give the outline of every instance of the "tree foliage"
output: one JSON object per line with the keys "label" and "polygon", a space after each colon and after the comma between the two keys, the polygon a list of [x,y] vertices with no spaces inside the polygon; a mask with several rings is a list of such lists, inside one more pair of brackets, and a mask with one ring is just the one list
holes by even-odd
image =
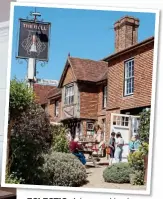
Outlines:
{"label": "tree foliage", "polygon": [[52,150],[58,152],[70,153],[69,152],[69,145],[68,140],[66,136],[67,133],[67,129],[62,125],[56,125],[52,127],[53,140],[52,145]]}
{"label": "tree foliage", "polygon": [[10,93],[9,108],[10,120],[15,119],[23,112],[27,110],[31,102],[32,103],[34,100],[34,96],[33,91],[29,88],[28,87],[25,83],[26,82],[20,81],[15,78],[16,79],[11,80],[10,87]]}
{"label": "tree foliage", "polygon": [[49,117],[48,117],[43,109],[38,105],[34,103],[31,103],[25,112],[22,113],[20,117],[18,117],[13,127],[13,130],[11,136],[11,145],[10,156],[11,162],[10,169],[10,173],[16,173],[18,178],[21,178],[25,180],[25,183],[34,184],[40,183],[38,181],[41,170],[38,168],[43,164],[42,153],[47,153],[51,146],[52,137],[51,132]]}
{"label": "tree foliage", "polygon": [[143,111],[140,116],[140,121],[139,132],[140,140],[143,144],[143,142],[148,143],[149,143],[149,139],[150,123],[150,109],[148,110],[143,110]]}
{"label": "tree foliage", "polygon": [[142,146],[140,151],[140,148],[139,150],[134,152],[135,153],[130,153],[128,157],[129,166],[133,169],[133,172],[131,176],[130,174],[130,183],[133,185],[143,185],[144,183],[144,176],[145,172],[144,168],[145,170],[144,163],[144,151]]}
{"label": "tree foliage", "polygon": [[10,89],[9,108],[9,117],[8,132],[8,136],[7,155],[7,166],[6,164],[7,169],[7,173],[9,172],[10,174],[10,155],[9,157],[10,146],[11,132],[15,123],[24,111],[25,112],[34,101],[34,96],[33,92],[25,83],[25,82],[17,80],[15,77],[10,83]]}

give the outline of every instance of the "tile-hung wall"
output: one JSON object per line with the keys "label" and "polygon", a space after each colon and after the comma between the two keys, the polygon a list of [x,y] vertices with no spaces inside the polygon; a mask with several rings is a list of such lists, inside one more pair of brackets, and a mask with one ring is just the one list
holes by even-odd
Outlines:
{"label": "tile-hung wall", "polygon": [[7,77],[7,72],[8,54],[8,39],[9,23],[7,22],[0,22],[0,176],[1,178],[2,160],[2,151],[3,147],[4,131],[4,122],[5,108],[6,92]]}

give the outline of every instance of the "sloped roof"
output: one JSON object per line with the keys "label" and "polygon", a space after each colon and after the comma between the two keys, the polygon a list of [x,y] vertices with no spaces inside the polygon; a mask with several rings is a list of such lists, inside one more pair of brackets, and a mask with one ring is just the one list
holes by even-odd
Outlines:
{"label": "sloped roof", "polygon": [[61,95],[61,89],[60,89],[56,87],[52,89],[51,89],[48,94],[48,98],[51,98],[56,96]]}
{"label": "sloped roof", "polygon": [[56,88],[55,86],[43,85],[35,83],[33,89],[36,96],[36,102],[40,104],[46,104],[48,100],[48,95],[50,90],[51,91],[53,88],[54,90],[54,86]]}
{"label": "sloped roof", "polygon": [[108,75],[107,70],[104,75],[101,77],[99,81],[101,81],[107,79],[107,73]]}
{"label": "sloped roof", "polygon": [[150,37],[138,43],[131,46],[120,51],[114,53],[102,59],[101,61],[105,61],[109,62],[110,60],[115,59],[118,57],[127,53],[129,53],[134,50],[138,48],[142,48],[142,47],[154,42],[154,38],[155,39],[153,35],[152,37]]}
{"label": "sloped roof", "polygon": [[77,80],[85,81],[96,82],[101,81],[101,80],[105,75],[107,71],[108,65],[108,63],[104,61],[96,61],[88,59],[77,58],[73,57],[68,57],[65,67],[63,72],[59,83],[59,87],[60,87],[63,81],[66,74],[67,70],[69,66],[72,67],[73,72],[77,82]]}

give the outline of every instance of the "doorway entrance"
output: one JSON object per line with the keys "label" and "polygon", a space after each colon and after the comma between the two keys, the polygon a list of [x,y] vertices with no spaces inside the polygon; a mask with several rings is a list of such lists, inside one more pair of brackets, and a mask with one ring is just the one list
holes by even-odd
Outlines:
{"label": "doorway entrance", "polygon": [[127,161],[127,158],[129,154],[129,142],[132,136],[136,133],[138,133],[139,123],[140,118],[141,117],[132,115],[120,114],[112,113],[111,116],[111,124],[110,135],[112,131],[113,132],[117,133],[120,132],[124,141],[123,153],[122,155],[123,161]]}

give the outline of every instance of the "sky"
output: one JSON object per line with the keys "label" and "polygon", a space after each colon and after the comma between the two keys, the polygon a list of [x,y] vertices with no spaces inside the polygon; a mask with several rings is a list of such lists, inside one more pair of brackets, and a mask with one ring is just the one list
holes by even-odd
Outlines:
{"label": "sky", "polygon": [[[130,12],[112,11],[85,10],[75,9],[53,8],[44,8],[38,7],[36,12],[40,12],[42,15],[40,19],[42,19],[46,22],[50,22],[51,24],[50,42],[49,51],[49,61],[43,66],[41,66],[41,62],[37,62],[37,78],[55,80],[59,80],[63,70],[69,53],[73,57],[87,58],[88,59],[99,60],[115,52],[114,41],[114,23],[122,17],[127,15],[139,18],[140,24],[138,34],[138,40],[139,42],[149,37],[154,36],[155,28],[155,14],[151,13]],[[11,79],[15,77],[20,80],[24,79],[27,74],[27,64],[26,60],[21,63],[16,59],[18,44],[17,46],[19,27],[19,18],[25,18],[29,17],[30,12],[35,10],[35,8],[31,7],[15,6],[13,23],[14,23],[13,37],[12,56]]]}

